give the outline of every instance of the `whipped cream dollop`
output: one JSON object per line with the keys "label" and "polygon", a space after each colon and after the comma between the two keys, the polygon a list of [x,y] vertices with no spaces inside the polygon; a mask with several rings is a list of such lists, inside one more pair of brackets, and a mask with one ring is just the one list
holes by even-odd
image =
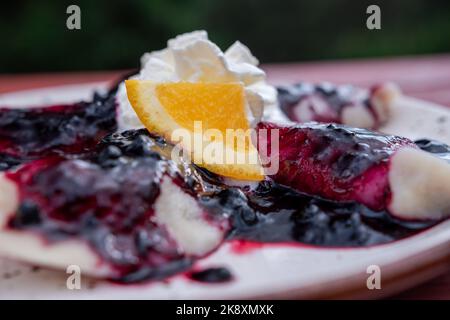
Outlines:
{"label": "whipped cream dollop", "polygon": [[[248,109],[247,115],[251,124],[256,123],[264,117],[273,121],[285,121],[285,117],[277,107],[276,91],[274,87],[267,84],[265,72],[258,67],[259,62],[245,45],[237,41],[224,52],[215,44],[209,40],[206,31],[195,31],[190,33],[182,34],[168,41],[167,48],[162,50],[143,54],[141,61],[141,70],[133,79],[148,80],[159,82],[176,82],[180,81],[193,82],[239,82],[244,85]],[[119,129],[123,130],[143,127],[128,100],[124,84],[120,84],[118,95],[118,119]]]}

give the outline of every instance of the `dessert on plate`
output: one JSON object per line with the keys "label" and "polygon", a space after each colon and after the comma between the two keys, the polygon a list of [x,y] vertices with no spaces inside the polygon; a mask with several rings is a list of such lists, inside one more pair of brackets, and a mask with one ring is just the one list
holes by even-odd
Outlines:
{"label": "dessert on plate", "polygon": [[450,147],[437,141],[425,139],[416,141],[380,132],[380,125],[388,121],[393,102],[402,93],[394,84],[381,84],[369,90],[326,83],[316,84],[301,83],[275,88],[268,84],[257,60],[246,46],[237,42],[224,52],[208,39],[205,31],[195,31],[169,40],[166,49],[144,54],[140,71],[115,85],[106,93],[96,93],[92,100],[70,104],[16,109],[6,106],[0,107],[0,256],[58,270],[76,263],[90,276],[126,283],[162,279],[178,273],[189,272],[195,263],[213,252],[228,240],[299,244],[329,247],[359,247],[387,243],[410,236],[438,224],[450,216]]}

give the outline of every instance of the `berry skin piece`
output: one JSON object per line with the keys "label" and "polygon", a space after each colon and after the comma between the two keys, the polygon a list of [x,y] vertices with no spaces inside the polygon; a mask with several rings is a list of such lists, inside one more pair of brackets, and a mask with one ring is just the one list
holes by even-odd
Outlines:
{"label": "berry skin piece", "polygon": [[[381,134],[362,129],[352,128],[340,125],[311,123],[303,125],[289,126],[280,126],[270,123],[259,123],[258,148],[265,164],[267,160],[279,161],[279,170],[270,176],[276,182],[302,192],[336,201],[357,201],[374,210],[386,209],[392,214],[404,219],[439,219],[450,215],[450,166],[447,162],[419,149],[414,142],[406,138]],[[278,150],[272,146],[269,138],[273,130],[279,130]],[[267,135],[263,134],[263,129],[267,130]]]}

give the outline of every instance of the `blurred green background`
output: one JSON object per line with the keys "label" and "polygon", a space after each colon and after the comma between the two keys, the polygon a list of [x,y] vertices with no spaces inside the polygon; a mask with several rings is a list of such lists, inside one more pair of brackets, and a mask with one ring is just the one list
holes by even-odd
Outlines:
{"label": "blurred green background", "polygon": [[[0,34],[1,38],[0,63],[0,73],[117,69],[138,67],[140,57],[143,52],[164,48],[168,39],[180,33],[204,28],[209,31],[210,38],[224,49],[237,39],[248,45],[257,57],[264,62],[279,62],[437,53],[450,52],[450,0],[420,0],[416,1],[400,0],[383,1],[317,0],[282,0],[278,1],[260,0],[141,0],[119,1],[79,1],[30,0],[1,2],[0,7]],[[381,8],[382,29],[371,31],[366,28],[366,9],[369,4],[378,4]],[[66,7],[72,3],[81,7],[81,31],[71,31],[66,28]]]}

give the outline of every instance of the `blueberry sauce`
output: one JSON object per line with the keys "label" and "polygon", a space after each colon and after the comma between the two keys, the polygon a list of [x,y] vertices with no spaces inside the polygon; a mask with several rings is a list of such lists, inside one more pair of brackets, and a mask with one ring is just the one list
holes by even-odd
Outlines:
{"label": "blueberry sauce", "polygon": [[314,121],[325,123],[343,123],[342,112],[346,107],[355,106],[366,108],[372,116],[374,121],[373,129],[379,126],[378,115],[370,100],[370,92],[365,90],[348,85],[334,85],[326,82],[317,84],[302,82],[291,85],[281,86],[277,88],[278,94],[278,100],[281,110],[287,115],[290,120],[303,123],[303,122]]}
{"label": "blueberry sauce", "polygon": [[415,141],[416,145],[421,149],[428,152],[432,153],[436,156],[441,158],[449,162],[450,162],[450,146],[447,145],[435,140],[425,139],[420,139]]}
{"label": "blueberry sauce", "polygon": [[50,242],[59,241],[75,237],[86,240],[100,257],[118,273],[114,280],[124,282],[134,282],[146,279],[160,279],[188,268],[196,258],[182,253],[166,230],[154,222],[154,204],[160,192],[160,183],[163,177],[168,177],[188,194],[194,197],[200,188],[198,180],[189,166],[168,161],[163,155],[168,146],[163,140],[152,137],[144,130],[135,130],[121,133],[115,133],[105,137],[97,147],[75,159],[68,159],[58,156],[43,158],[24,165],[14,172],[8,172],[7,177],[16,182],[19,189],[20,206],[9,222],[9,228],[17,230],[25,230],[37,232],[44,235],[46,240]]}
{"label": "blueberry sauce", "polygon": [[355,202],[333,202],[303,194],[269,181],[264,181],[253,191],[248,193],[248,207],[242,209],[232,216],[232,230],[229,235],[229,239],[276,243],[281,242],[299,243],[318,246],[335,247],[356,247],[387,243],[410,236],[435,224],[435,222],[408,222],[394,219],[387,211],[375,211]]}
{"label": "blueberry sauce", "polygon": [[94,94],[92,101],[82,102],[66,105],[57,105],[45,107],[24,109],[0,108],[0,171],[7,170],[27,161],[51,155],[65,155],[82,153],[94,147],[101,138],[107,134],[116,130],[116,109],[115,94],[118,86],[114,86],[107,94]]}
{"label": "blueberry sauce", "polygon": [[232,281],[233,277],[230,271],[223,267],[213,267],[215,268],[210,268],[198,271],[193,271],[188,273],[187,276],[192,280],[204,283],[222,283]]}

